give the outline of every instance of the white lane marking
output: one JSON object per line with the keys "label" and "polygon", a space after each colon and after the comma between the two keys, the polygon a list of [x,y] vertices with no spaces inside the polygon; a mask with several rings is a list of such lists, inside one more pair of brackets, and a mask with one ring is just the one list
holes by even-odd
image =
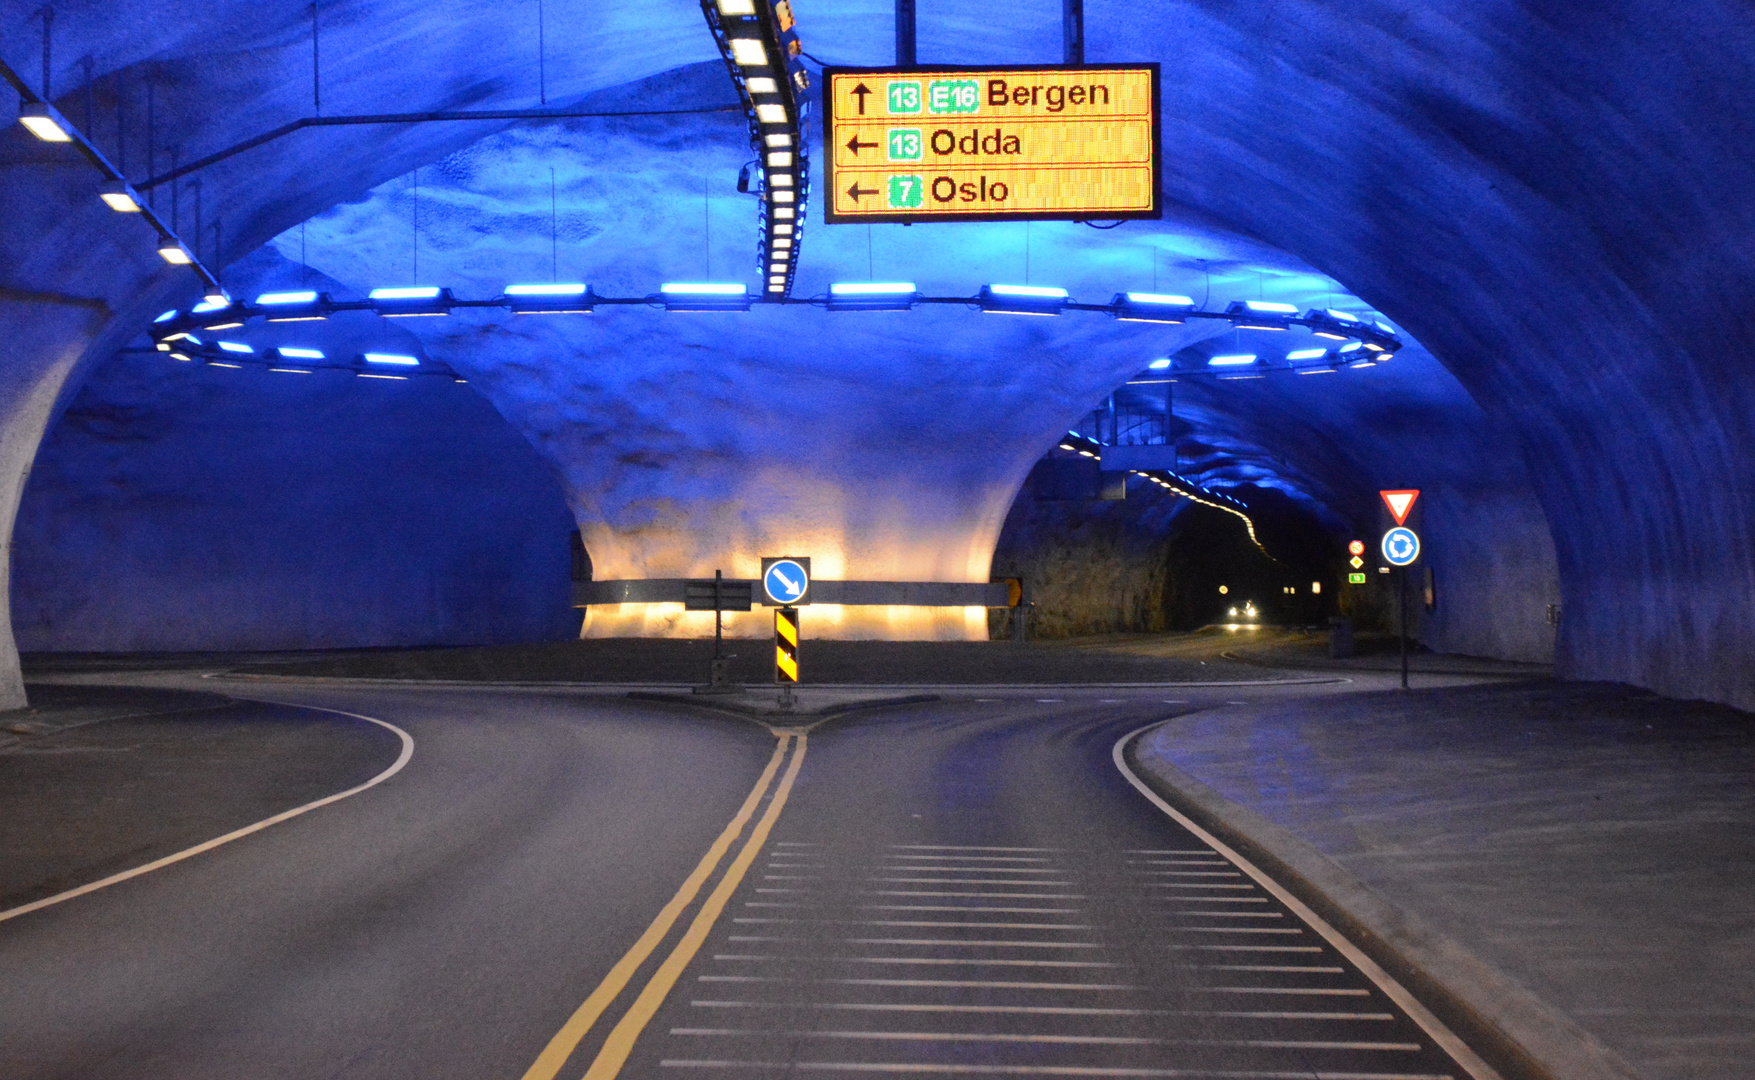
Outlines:
{"label": "white lane marking", "polygon": [[1129,860],[1129,866],[1200,866],[1225,865],[1223,860],[1216,856],[1211,857],[1183,858],[1168,858]]}
{"label": "white lane marking", "polygon": [[1173,944],[1156,946],[1167,951],[1232,951],[1294,953],[1320,953],[1324,950],[1318,946],[1244,944]]}
{"label": "white lane marking", "polygon": [[780,841],[776,842],[776,847],[816,847],[823,846],[818,842],[801,842]]}
{"label": "white lane marking", "polygon": [[1089,1035],[1021,1034],[934,1032],[848,1031],[825,1030],[775,1032],[767,1029],[747,1028],[671,1028],[669,1034],[681,1036],[819,1038],[858,1040],[925,1041],[1044,1044],[1141,1046],[1145,1045],[1218,1046],[1258,1048],[1418,1052],[1424,1047],[1418,1043],[1359,1041],[1250,1039],[1190,1039]]}
{"label": "white lane marking", "polygon": [[1230,705],[1247,705],[1248,701],[1234,700],[1229,700],[1224,703]]}
{"label": "white lane marking", "polygon": [[[843,938],[844,943],[863,944],[913,946],[1002,947],[1025,948],[1070,948],[1107,949],[1108,946],[1098,943],[1076,942],[1039,942],[999,940],[910,939],[902,938]],[[801,939],[748,935],[742,936],[732,935],[726,940],[742,942],[759,942],[815,944]],[[1321,951],[1313,947],[1310,951]]]}
{"label": "white lane marking", "polygon": [[1127,849],[1125,854],[1154,855],[1212,855],[1217,854],[1210,849],[1189,850],[1163,849]]}
{"label": "white lane marking", "polygon": [[334,714],[368,722],[386,729],[398,736],[402,744],[400,754],[389,767],[360,785],[291,809],[142,865],[69,890],[0,912],[2,922],[100,890],[180,862],[312,811],[348,798],[378,785],[399,773],[412,757],[414,742],[410,734],[396,725],[362,714],[268,699],[234,698],[240,700]]}
{"label": "white lane marking", "polygon": [[1048,863],[1052,860],[1044,858],[1020,856],[942,855],[898,855],[891,858],[913,862],[928,861],[955,861],[960,860],[974,862]]}
{"label": "white lane marking", "polygon": [[1179,926],[1159,927],[1165,931],[1184,933],[1245,934],[1286,935],[1302,935],[1304,931],[1298,928],[1272,928],[1225,926],[1207,926],[1199,927]]}
{"label": "white lane marking", "polygon": [[1279,987],[1205,987],[1197,988],[1200,992],[1246,994],[1369,997],[1371,990],[1350,988],[1301,988]]}
{"label": "white lane marking", "polygon": [[[1368,955],[1274,879],[1168,803],[1133,771],[1125,759],[1125,747],[1158,724],[1146,725],[1121,737],[1112,748],[1112,760],[1128,782],[1158,809],[1246,873],[1336,949],[1414,1020],[1414,1022],[1476,1080],[1502,1080],[1501,1076]],[[1254,932],[1274,932],[1263,927]]]}
{"label": "white lane marking", "polygon": [[1244,919],[1283,919],[1285,914],[1278,912],[1203,911],[1177,910],[1173,913],[1179,917],[1202,917]]}
{"label": "white lane marking", "polygon": [[1145,882],[1144,884],[1150,887],[1169,889],[1190,889],[1216,890],[1255,891],[1258,887],[1252,884],[1193,883],[1172,882]]}
{"label": "white lane marking", "polygon": [[701,982],[726,982],[792,985],[835,985],[881,987],[991,989],[1097,992],[1133,991],[1141,988],[1130,984],[1097,984],[979,980],[946,980],[858,978],[796,979],[781,977],[727,975],[701,975],[696,978]]}
{"label": "white lane marking", "polygon": [[1062,851],[1065,849],[1037,847],[1003,846],[939,845],[916,844],[893,844],[887,846],[893,850],[973,851],[1049,853]]}
{"label": "white lane marking", "polygon": [[1162,876],[1205,878],[1238,878],[1245,875],[1236,871],[1181,871],[1165,870],[1149,872],[1155,875]]}
{"label": "white lane marking", "polygon": [[913,921],[897,920],[815,920],[811,919],[734,917],[732,922],[744,924],[807,923],[826,925],[874,926],[921,928],[1025,929],[1044,930],[1091,930],[1095,928],[1088,924],[1063,924],[984,922]]}
{"label": "white lane marking", "polygon": [[1066,880],[1027,880],[980,878],[975,879],[955,878],[886,877],[865,878],[867,882],[905,884],[947,884],[970,885],[993,885],[1013,887],[1072,887],[1074,883]]}
{"label": "white lane marking", "polygon": [[726,1060],[663,1059],[659,1064],[664,1067],[759,1069],[763,1071],[836,1071],[898,1073],[1166,1078],[1211,1078],[1215,1080],[1453,1080],[1446,1074],[1420,1074],[1361,1072],[1222,1070],[1171,1068],[949,1064],[939,1063],[781,1062]]}
{"label": "white lane marking", "polygon": [[954,905],[893,905],[871,904],[858,906],[863,910],[884,911],[904,911],[927,912],[935,911],[976,913],[985,912],[1011,914],[1084,914],[1080,909],[1053,909],[994,906]]}
{"label": "white lane marking", "polygon": [[[1394,1022],[1397,1014],[1383,1013],[1238,1010],[1175,1010],[1103,1007],[880,1003],[836,1003],[715,1000],[690,1000],[691,1007],[704,1008],[796,1009],[872,1012],[979,1013],[1022,1015],[1111,1016],[1175,1016],[1232,1019],[1265,1019],[1351,1022],[1356,1021]],[[1297,1075],[1308,1080],[1308,1074]]]}
{"label": "white lane marking", "polygon": [[1084,894],[1039,894],[1023,893],[941,890],[860,890],[861,895],[892,897],[936,897],[1014,899],[1049,900],[1069,900],[1090,898]]}
{"label": "white lane marking", "polygon": [[1163,699],[1161,703],[1175,705],[1188,704],[1189,702],[1184,699]]}
{"label": "white lane marking", "polygon": [[774,881],[802,881],[819,880],[821,875],[780,875],[768,874],[763,876],[763,880]]}
{"label": "white lane marking", "polygon": [[871,868],[879,872],[900,873],[932,873],[937,874],[960,873],[973,873],[1019,875],[1063,875],[1068,872],[1060,868],[971,866],[937,866],[893,865]]}
{"label": "white lane marking", "polygon": [[1060,703],[1064,701],[1064,699],[1035,699],[1036,703]]}
{"label": "white lane marking", "polygon": [[1204,970],[1267,973],[1302,973],[1325,974],[1345,974],[1345,969],[1340,967],[1280,965],[1263,965],[1219,964],[1217,965],[1175,965]]}
{"label": "white lane marking", "polygon": [[1163,902],[1196,903],[1266,904],[1270,902],[1267,897],[1255,896],[1224,896],[1195,895],[1191,896],[1169,896],[1153,898]]}
{"label": "white lane marking", "polygon": [[1128,699],[1099,699],[1099,703],[1106,704],[1123,703]]}
{"label": "white lane marking", "polygon": [[[1113,969],[1133,966],[1114,962],[961,958],[934,958],[830,956],[815,959],[825,962],[938,966],[986,966],[1068,968],[1094,968]],[[774,955],[715,954],[714,961],[742,961],[765,962],[793,959]],[[1321,971],[1326,969],[1272,968],[1253,969],[1234,966],[1225,970],[1250,970]]]}

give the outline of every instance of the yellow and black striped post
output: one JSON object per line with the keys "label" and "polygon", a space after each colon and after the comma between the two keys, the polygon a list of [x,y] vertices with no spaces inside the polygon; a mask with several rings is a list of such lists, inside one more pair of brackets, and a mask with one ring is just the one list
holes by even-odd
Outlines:
{"label": "yellow and black striped post", "polygon": [[799,625],[799,613],[796,607],[780,607],[775,611],[776,683],[784,687],[797,683],[799,678],[798,657]]}

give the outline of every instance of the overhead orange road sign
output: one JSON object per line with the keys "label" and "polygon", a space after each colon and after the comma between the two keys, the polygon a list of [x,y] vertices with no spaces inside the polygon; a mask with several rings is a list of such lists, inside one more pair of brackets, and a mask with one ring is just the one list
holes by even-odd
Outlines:
{"label": "overhead orange road sign", "polygon": [[827,222],[1039,219],[1161,218],[1158,66],[1142,64],[951,69],[947,68],[826,69],[825,176],[830,191],[824,203]]}
{"label": "overhead orange road sign", "polygon": [[1393,516],[1397,526],[1404,525],[1411,510],[1420,493],[1418,489],[1388,490],[1380,491],[1380,495]]}

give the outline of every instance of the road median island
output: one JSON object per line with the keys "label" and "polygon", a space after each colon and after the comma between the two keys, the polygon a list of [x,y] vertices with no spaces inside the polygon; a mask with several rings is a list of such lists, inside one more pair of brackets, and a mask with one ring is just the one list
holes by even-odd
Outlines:
{"label": "road median island", "polygon": [[0,822],[0,915],[129,871],[370,780],[397,760],[403,745],[397,736],[379,726],[327,711],[231,699],[217,694],[124,687],[31,685],[32,709],[0,717]]}
{"label": "road median island", "polygon": [[1180,716],[1140,735],[1128,748],[1128,764],[1162,798],[1252,860],[1342,931],[1505,1074],[1562,1080],[1741,1075],[1750,1038],[1746,939],[1747,833],[1755,802],[1745,780],[1755,752],[1749,716],[1722,707],[1660,699],[1626,687],[1528,682],[1406,693],[1372,693],[1249,709],[1212,710]]}

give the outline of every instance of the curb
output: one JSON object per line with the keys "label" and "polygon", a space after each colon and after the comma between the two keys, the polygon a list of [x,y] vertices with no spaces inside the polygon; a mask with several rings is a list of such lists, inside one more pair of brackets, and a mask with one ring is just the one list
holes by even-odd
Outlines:
{"label": "curb", "polygon": [[1164,728],[1162,723],[1138,734],[1124,750],[1129,764],[1167,802],[1249,858],[1348,938],[1403,985],[1508,1080],[1640,1080],[1639,1074],[1602,1042],[1508,976],[1478,958],[1415,915],[1380,896],[1308,842],[1254,810],[1233,802],[1163,758],[1142,752],[1140,744]]}
{"label": "curb", "polygon": [[814,710],[788,712],[726,700],[729,695],[680,694],[636,690],[626,693],[627,699],[682,705],[763,721],[791,719],[802,720],[824,720],[857,710],[933,702],[943,700],[935,694],[921,694],[857,701],[825,706]]}

